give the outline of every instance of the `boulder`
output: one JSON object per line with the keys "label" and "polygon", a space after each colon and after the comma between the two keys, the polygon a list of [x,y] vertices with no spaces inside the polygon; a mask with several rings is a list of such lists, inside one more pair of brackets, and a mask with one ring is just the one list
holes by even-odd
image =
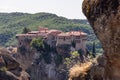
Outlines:
{"label": "boulder", "polygon": [[25,74],[25,71],[23,76],[23,71],[20,65],[9,53],[10,52],[5,51],[8,49],[0,49],[0,80],[29,80],[30,76],[26,73]]}

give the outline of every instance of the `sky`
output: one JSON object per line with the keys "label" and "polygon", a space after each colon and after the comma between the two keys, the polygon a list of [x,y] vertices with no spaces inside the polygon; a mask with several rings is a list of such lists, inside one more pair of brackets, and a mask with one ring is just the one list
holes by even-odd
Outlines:
{"label": "sky", "polygon": [[61,16],[71,19],[86,19],[82,12],[82,1],[84,0],[0,0],[0,12],[9,12],[7,13],[14,12],[18,12],[31,13],[46,12],[56,14],[59,16]]}

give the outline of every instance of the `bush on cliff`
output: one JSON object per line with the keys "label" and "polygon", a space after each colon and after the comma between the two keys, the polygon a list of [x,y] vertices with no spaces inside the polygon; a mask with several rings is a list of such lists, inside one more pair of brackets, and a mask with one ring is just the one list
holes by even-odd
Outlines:
{"label": "bush on cliff", "polygon": [[66,66],[69,67],[70,67],[79,62],[80,62],[79,56],[81,55],[77,52],[79,51],[73,51],[75,52],[70,52],[70,57],[65,58],[65,60],[64,64],[68,65]]}
{"label": "bush on cliff", "polygon": [[35,38],[31,41],[30,45],[38,51],[40,51],[44,50],[44,46],[43,41],[41,38]]}

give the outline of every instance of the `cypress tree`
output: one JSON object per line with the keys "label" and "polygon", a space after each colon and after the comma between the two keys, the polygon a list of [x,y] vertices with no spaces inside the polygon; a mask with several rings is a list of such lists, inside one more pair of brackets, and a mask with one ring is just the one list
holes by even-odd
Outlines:
{"label": "cypress tree", "polygon": [[25,34],[31,31],[29,28],[24,27],[22,33]]}
{"label": "cypress tree", "polygon": [[95,59],[96,55],[95,46],[95,42],[93,42],[93,46],[92,50],[93,48],[92,53],[92,55]]}

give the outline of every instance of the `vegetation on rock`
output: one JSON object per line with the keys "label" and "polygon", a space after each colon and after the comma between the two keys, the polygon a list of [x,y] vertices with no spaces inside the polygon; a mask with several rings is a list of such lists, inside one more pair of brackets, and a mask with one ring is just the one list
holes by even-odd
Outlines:
{"label": "vegetation on rock", "polygon": [[77,52],[79,51],[73,51],[75,52],[70,52],[70,57],[66,57],[65,60],[64,64],[68,65],[66,66],[70,68],[71,67],[75,64],[80,63],[80,56],[79,58],[80,54]]}
{"label": "vegetation on rock", "polygon": [[95,46],[95,42],[93,42],[93,48],[92,55],[95,59],[96,55]]}
{"label": "vegetation on rock", "polygon": [[42,38],[35,38],[31,41],[30,45],[36,49],[38,51],[42,51],[44,48],[44,46]]}

